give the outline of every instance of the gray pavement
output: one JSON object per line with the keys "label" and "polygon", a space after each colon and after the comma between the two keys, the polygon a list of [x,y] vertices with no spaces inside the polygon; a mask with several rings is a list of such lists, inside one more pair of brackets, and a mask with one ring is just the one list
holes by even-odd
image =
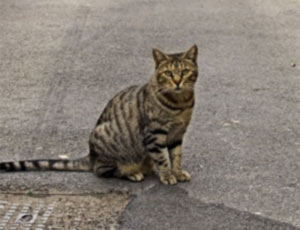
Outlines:
{"label": "gray pavement", "polygon": [[[175,229],[225,229],[289,229],[300,228],[300,88],[300,2],[296,0],[207,0],[173,1],[127,0],[123,1],[59,0],[24,1],[4,0],[0,2],[0,161],[55,157],[64,153],[73,158],[85,155],[88,150],[87,142],[89,134],[106,103],[116,92],[129,85],[146,82],[153,71],[152,46],[170,52],[183,51],[195,43],[199,48],[199,80],[197,84],[196,106],[192,122],[185,138],[183,165],[192,175],[192,181],[167,188],[153,178],[147,178],[144,182],[136,184],[116,179],[99,179],[88,173],[58,173],[52,172],[32,173],[0,174],[0,191],[4,193],[21,192],[33,189],[37,191],[70,194],[125,192],[136,196],[122,215],[121,222],[124,229],[161,229],[162,225]],[[150,225],[142,225],[143,220]]]}

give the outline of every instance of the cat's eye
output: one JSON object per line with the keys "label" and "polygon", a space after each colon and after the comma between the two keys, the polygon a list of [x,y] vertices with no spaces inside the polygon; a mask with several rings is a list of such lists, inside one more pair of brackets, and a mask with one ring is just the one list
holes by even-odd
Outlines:
{"label": "cat's eye", "polygon": [[190,71],[189,69],[184,69],[182,72],[182,76],[186,75],[191,72]]}
{"label": "cat's eye", "polygon": [[165,75],[169,77],[172,77],[173,75],[171,71],[168,70],[164,72]]}

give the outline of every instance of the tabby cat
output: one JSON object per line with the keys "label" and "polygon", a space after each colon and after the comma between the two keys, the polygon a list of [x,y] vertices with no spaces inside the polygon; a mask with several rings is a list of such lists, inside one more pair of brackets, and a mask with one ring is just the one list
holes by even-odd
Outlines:
{"label": "tabby cat", "polygon": [[142,181],[145,175],[155,172],[162,183],[172,185],[178,182],[189,181],[191,178],[190,174],[181,168],[182,146],[183,137],[191,118],[194,104],[194,87],[198,76],[197,63],[197,46],[193,45],[188,51],[182,53],[166,54],[157,49],[153,49],[153,56],[155,63],[155,71],[149,82],[141,86],[132,86],[120,92],[110,100],[97,122],[90,136],[89,143],[90,152],[88,156],[75,160],[35,160],[0,163],[0,170],[11,171],[42,170],[81,171],[91,171],[99,177],[112,177],[126,178],[133,181]]}

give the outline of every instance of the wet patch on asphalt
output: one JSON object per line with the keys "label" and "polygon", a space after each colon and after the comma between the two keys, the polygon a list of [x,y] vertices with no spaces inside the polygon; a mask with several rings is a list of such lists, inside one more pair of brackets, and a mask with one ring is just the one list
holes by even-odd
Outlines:
{"label": "wet patch on asphalt", "polygon": [[177,186],[155,186],[131,201],[123,213],[120,219],[121,229],[126,230],[139,229],[148,230],[157,229],[158,225],[160,229],[176,229],[178,230],[193,229],[218,230],[216,229],[229,230],[239,230],[243,229],[252,230],[298,230],[300,229],[291,225],[260,216],[230,208],[222,204],[205,203],[199,200],[189,196],[188,192]]}

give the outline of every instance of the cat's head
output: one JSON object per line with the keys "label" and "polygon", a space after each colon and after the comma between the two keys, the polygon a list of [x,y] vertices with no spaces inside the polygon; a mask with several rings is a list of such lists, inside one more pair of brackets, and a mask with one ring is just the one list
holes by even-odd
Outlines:
{"label": "cat's head", "polygon": [[167,54],[157,49],[153,49],[153,56],[155,63],[155,73],[153,77],[152,82],[158,92],[163,92],[174,93],[178,94],[193,90],[198,75],[197,60],[197,56],[198,50],[196,45],[193,45],[188,51],[180,53],[172,54]]}

